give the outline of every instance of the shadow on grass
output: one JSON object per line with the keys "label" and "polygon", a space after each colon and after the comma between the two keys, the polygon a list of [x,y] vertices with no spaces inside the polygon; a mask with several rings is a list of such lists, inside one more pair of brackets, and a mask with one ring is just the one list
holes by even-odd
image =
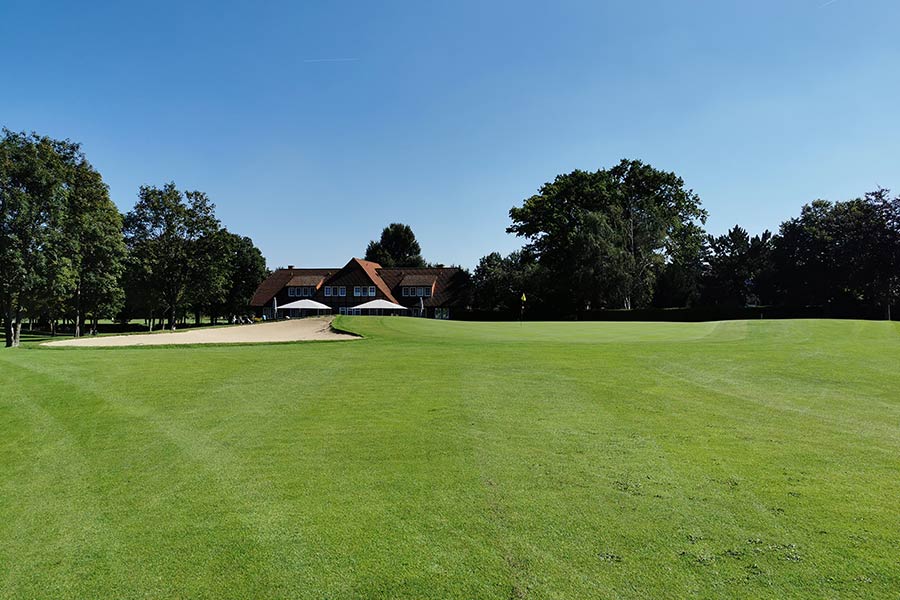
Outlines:
{"label": "shadow on grass", "polygon": [[[30,332],[22,331],[20,339],[21,344],[37,344],[57,339],[61,339],[61,336],[54,337],[49,334],[41,332]],[[5,347],[6,338],[2,331],[0,331],[0,348]]]}

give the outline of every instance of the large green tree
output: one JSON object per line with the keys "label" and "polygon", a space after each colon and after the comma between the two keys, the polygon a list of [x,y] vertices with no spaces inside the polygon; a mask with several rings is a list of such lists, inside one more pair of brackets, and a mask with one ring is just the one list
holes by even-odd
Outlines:
{"label": "large green tree", "polygon": [[542,297],[537,265],[533,258],[527,252],[517,251],[503,257],[496,251],[481,258],[472,275],[472,284],[474,296],[474,307],[479,310],[511,313],[517,313],[521,306],[521,297],[525,293],[528,306],[540,306]]}
{"label": "large green tree", "polygon": [[125,235],[129,250],[130,268],[136,272],[137,285],[130,288],[131,293],[139,293],[151,309],[166,315],[169,329],[173,329],[180,310],[193,299],[191,294],[209,280],[209,270],[215,268],[210,262],[208,239],[219,231],[219,223],[214,214],[214,206],[203,192],[196,191],[180,192],[173,182],[162,187],[144,186],[140,187],[138,203],[125,217]]}
{"label": "large green tree", "polygon": [[378,241],[370,241],[366,250],[365,259],[371,261],[379,263],[384,267],[426,267],[426,262],[421,255],[421,248],[410,226],[399,223],[392,223],[384,228]]}
{"label": "large green tree", "polygon": [[624,160],[612,168],[589,172],[579,170],[560,176],[540,188],[539,193],[525,200],[522,206],[509,210],[513,224],[506,230],[528,240],[527,250],[537,258],[549,287],[545,290],[562,310],[575,312],[598,307],[617,307],[630,308],[647,304],[653,296],[655,278],[664,266],[686,252],[685,247],[696,248],[703,235],[702,226],[707,212],[701,208],[699,197],[686,187],[680,177],[635,160]]}
{"label": "large green tree", "polygon": [[736,225],[730,230],[721,236],[707,236],[705,270],[703,280],[702,300],[705,304],[721,306],[745,306],[749,304],[759,304],[762,295],[760,277],[767,267],[769,254],[771,250],[771,234],[768,230],[761,235],[751,237],[746,230]]}
{"label": "large green tree", "polygon": [[56,312],[74,286],[75,279],[70,246],[64,228],[72,167],[80,158],[79,145],[34,134],[16,133],[4,129],[0,144],[0,308],[3,317],[6,346],[18,346],[23,318],[35,318],[45,311]]}
{"label": "large green tree", "polygon": [[222,257],[226,278],[223,293],[218,300],[210,305],[209,310],[214,319],[220,316],[243,313],[247,310],[252,296],[256,289],[268,274],[264,257],[249,237],[242,236],[223,230],[219,233],[223,250]]}
{"label": "large green tree", "polygon": [[118,314],[124,299],[122,280],[126,250],[123,238],[123,221],[120,213],[109,197],[108,188],[97,171],[85,160],[80,160],[72,169],[64,227],[74,274],[74,288],[69,304],[75,322],[74,336],[80,336],[87,318],[91,319],[95,327],[100,317]]}
{"label": "large green tree", "polygon": [[891,197],[888,189],[881,188],[865,195],[865,202],[874,209],[880,222],[873,241],[876,248],[877,260],[879,268],[874,275],[872,283],[873,288],[872,294],[885,308],[886,316],[889,321],[892,317],[891,312],[891,306],[900,300],[900,196]]}
{"label": "large green tree", "polygon": [[889,315],[891,303],[896,302],[900,278],[898,267],[900,263],[900,229],[895,225],[900,219],[900,200],[890,198],[886,190],[880,190],[860,199],[833,203],[819,199],[803,207],[800,216],[784,222],[773,241],[772,266],[780,303],[794,305],[882,306]]}

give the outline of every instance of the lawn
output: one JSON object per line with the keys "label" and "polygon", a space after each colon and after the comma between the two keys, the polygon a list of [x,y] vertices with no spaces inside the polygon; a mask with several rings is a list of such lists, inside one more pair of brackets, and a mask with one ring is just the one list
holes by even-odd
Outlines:
{"label": "lawn", "polygon": [[691,324],[617,323],[458,323],[397,318],[340,317],[337,324],[365,336],[365,340],[267,345],[113,349],[48,349],[35,346],[0,351],[0,598],[670,598],[685,597],[806,598],[895,597],[900,585],[900,326],[878,321],[761,321]]}

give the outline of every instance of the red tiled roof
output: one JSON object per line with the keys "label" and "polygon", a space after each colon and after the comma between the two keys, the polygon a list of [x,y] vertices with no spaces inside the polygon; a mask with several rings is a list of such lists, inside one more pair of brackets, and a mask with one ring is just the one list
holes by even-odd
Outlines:
{"label": "red tiled roof", "polygon": [[[465,304],[468,298],[469,279],[460,268],[450,267],[442,268],[382,268],[378,272],[381,277],[390,288],[398,291],[407,280],[421,280],[429,282],[421,285],[427,286],[434,282],[432,296],[423,298],[422,302],[425,307]],[[411,298],[405,298],[401,297],[401,303],[409,306],[418,305],[419,297]]]}
{"label": "red tiled roof", "polygon": [[325,275],[294,275],[287,284],[289,286],[313,286],[317,287],[325,279]]}
{"label": "red tiled roof", "polygon": [[374,262],[356,258],[353,258],[348,265],[348,266],[355,261],[364,271],[373,283],[385,295],[386,299],[396,304],[397,302],[396,298],[392,295],[391,290],[386,284],[378,272],[382,268],[380,264]]}
{"label": "red tiled roof", "polygon": [[411,273],[404,275],[399,284],[401,286],[432,286],[437,279],[437,274],[425,274]]}
{"label": "red tiled roof", "polygon": [[323,269],[277,269],[259,286],[251,300],[251,306],[258,307],[268,306],[276,295],[289,286],[316,286],[321,291],[320,284],[327,280],[330,285],[361,285],[366,281],[377,287],[383,297],[390,302],[409,306],[418,305],[419,297],[397,299],[403,286],[417,287],[428,286],[432,288],[432,295],[421,299],[425,306],[466,306],[470,293],[469,279],[465,272],[458,268],[383,268],[377,263],[353,257],[343,268]]}
{"label": "red tiled roof", "polygon": [[290,283],[295,277],[317,277],[320,281],[329,275],[337,271],[337,269],[279,269],[271,273],[269,277],[260,284],[253,296],[249,305],[257,307],[266,306],[275,296],[280,291]]}

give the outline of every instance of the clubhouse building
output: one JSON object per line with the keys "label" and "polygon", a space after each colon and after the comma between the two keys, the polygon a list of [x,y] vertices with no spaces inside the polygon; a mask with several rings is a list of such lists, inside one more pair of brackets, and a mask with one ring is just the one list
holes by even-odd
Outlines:
{"label": "clubhouse building", "polygon": [[342,268],[307,269],[290,266],[275,271],[259,286],[251,300],[251,305],[258,315],[271,319],[277,312],[278,316],[300,317],[329,311],[340,314],[394,314],[443,319],[450,319],[454,312],[465,309],[469,301],[470,288],[468,274],[456,267],[416,268],[384,268],[374,262],[353,258]]}

